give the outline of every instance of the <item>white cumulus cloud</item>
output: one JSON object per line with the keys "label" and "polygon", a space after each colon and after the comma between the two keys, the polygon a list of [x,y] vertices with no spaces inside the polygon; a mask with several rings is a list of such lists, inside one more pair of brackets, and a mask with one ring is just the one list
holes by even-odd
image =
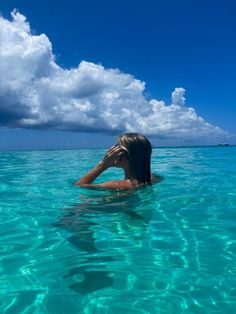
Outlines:
{"label": "white cumulus cloud", "polygon": [[117,69],[107,69],[100,65],[82,60],[77,68],[69,69],[64,69],[57,65],[52,49],[52,45],[46,34],[36,35],[31,33],[30,26],[25,17],[17,11],[12,11],[12,21],[0,17],[0,126],[28,128],[51,128],[65,130],[100,132],[113,132],[132,131],[154,136],[192,139],[216,136],[221,132],[219,128],[208,123],[202,118],[198,116],[194,109],[185,105],[184,88],[176,88],[172,93],[172,103],[168,104],[154,99],[148,101],[144,94],[145,83],[128,74],[124,73]]}

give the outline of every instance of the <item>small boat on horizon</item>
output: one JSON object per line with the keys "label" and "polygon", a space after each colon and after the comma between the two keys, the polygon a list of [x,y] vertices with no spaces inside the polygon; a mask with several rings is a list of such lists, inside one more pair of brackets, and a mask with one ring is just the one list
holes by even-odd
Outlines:
{"label": "small boat on horizon", "polygon": [[223,133],[223,137],[222,142],[217,145],[220,146],[230,146],[230,144],[226,142],[225,137],[225,133]]}
{"label": "small boat on horizon", "polygon": [[223,143],[219,143],[218,146],[230,146],[230,144],[225,142],[221,142]]}

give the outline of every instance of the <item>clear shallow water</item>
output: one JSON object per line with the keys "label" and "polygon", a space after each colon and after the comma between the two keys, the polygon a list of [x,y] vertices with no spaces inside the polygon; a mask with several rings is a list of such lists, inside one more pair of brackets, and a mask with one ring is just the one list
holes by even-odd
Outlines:
{"label": "clear shallow water", "polygon": [[[73,187],[73,181],[83,174],[99,161],[105,151],[99,150],[15,152],[0,152],[0,312],[5,314],[20,313],[84,313],[88,314],[151,313],[236,313],[236,147],[215,148],[171,148],[154,149],[152,163],[152,171],[163,176],[164,180],[160,184],[130,192],[92,191]],[[99,181],[122,177],[120,169],[109,169]]]}

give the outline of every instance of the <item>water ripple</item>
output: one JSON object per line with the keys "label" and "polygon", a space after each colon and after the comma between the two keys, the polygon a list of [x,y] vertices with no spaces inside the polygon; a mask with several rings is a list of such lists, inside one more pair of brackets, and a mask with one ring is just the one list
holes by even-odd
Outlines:
{"label": "water ripple", "polygon": [[[87,151],[9,152],[0,153],[0,257],[1,284],[0,289],[0,311],[5,314],[14,313],[100,313],[104,314],[123,313],[178,314],[189,313],[234,313],[236,309],[236,231],[235,223],[236,213],[236,148],[212,148],[154,149],[152,164],[153,172],[162,175],[165,179],[159,184],[133,192],[110,192],[79,189],[73,186],[74,180],[86,171],[100,159],[103,154],[103,150]],[[109,180],[123,174],[117,169],[110,169],[99,180]]]}

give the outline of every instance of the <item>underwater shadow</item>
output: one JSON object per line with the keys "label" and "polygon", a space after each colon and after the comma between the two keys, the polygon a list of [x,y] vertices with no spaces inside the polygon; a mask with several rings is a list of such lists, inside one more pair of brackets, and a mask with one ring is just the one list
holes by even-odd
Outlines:
{"label": "underwater shadow", "polygon": [[[155,193],[152,186],[136,190],[122,191],[101,191],[81,190],[80,198],[80,202],[62,210],[62,215],[58,221],[52,224],[55,227],[64,229],[71,233],[66,240],[80,251],[84,259],[82,264],[67,270],[67,274],[62,277],[65,279],[70,277],[74,279],[77,275],[83,280],[69,285],[69,288],[81,294],[87,294],[103,288],[112,287],[116,270],[114,266],[117,263],[123,263],[126,258],[121,252],[120,248],[116,247],[114,243],[121,241],[125,244],[130,245],[132,251],[132,241],[135,243],[141,240],[147,229],[155,207]],[[99,236],[100,232],[103,235]]]}

